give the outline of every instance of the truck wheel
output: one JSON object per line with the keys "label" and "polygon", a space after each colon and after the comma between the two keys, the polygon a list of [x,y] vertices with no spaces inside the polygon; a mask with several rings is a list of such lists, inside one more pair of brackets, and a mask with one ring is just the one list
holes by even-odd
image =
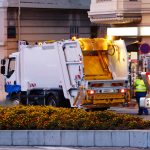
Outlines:
{"label": "truck wheel", "polygon": [[18,93],[12,93],[8,100],[12,105],[19,105],[20,103],[19,96],[18,98]]}
{"label": "truck wheel", "polygon": [[47,98],[46,104],[50,106],[53,106],[58,107],[59,105],[59,104],[56,97],[53,95],[49,95]]}
{"label": "truck wheel", "polygon": [[63,99],[61,102],[60,106],[66,108],[71,108],[71,107],[69,99]]}

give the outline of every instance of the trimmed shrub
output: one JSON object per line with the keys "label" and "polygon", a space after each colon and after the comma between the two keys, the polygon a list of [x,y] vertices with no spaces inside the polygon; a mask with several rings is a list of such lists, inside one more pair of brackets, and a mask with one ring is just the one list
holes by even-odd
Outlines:
{"label": "trimmed shrub", "polygon": [[114,130],[143,129],[149,129],[150,127],[150,121],[146,121],[139,117],[133,116],[134,115],[120,114],[116,114],[115,112],[109,111],[101,111],[87,112],[87,111],[75,108],[70,109],[68,108],[57,108],[49,106],[23,106],[19,105],[21,106],[4,107],[0,106],[0,129],[3,130],[29,130],[33,129],[56,130]]}

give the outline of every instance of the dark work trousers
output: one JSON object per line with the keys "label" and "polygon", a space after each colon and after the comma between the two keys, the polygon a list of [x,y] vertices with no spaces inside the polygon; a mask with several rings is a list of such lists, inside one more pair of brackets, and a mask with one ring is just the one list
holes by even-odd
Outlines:
{"label": "dark work trousers", "polygon": [[139,111],[138,109],[138,114],[141,115],[144,113],[144,114],[148,115],[148,109],[144,107],[140,107],[140,99],[141,97],[145,97],[147,92],[138,92],[134,93],[136,94],[136,102],[137,100]]}

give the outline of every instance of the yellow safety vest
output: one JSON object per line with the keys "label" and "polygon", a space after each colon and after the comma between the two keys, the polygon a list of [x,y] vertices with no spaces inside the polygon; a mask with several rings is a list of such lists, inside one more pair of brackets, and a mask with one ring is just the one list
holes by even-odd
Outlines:
{"label": "yellow safety vest", "polygon": [[146,92],[147,90],[147,89],[145,85],[143,80],[141,79],[136,79],[134,83],[135,88],[135,92]]}

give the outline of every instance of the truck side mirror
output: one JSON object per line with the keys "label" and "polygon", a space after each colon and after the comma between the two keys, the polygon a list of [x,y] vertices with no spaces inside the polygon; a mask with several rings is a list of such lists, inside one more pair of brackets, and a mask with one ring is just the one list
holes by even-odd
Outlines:
{"label": "truck side mirror", "polygon": [[6,60],[4,59],[1,60],[1,65],[5,65],[6,64]]}
{"label": "truck side mirror", "polygon": [[1,66],[1,74],[3,74],[4,76],[5,72],[5,66]]}

